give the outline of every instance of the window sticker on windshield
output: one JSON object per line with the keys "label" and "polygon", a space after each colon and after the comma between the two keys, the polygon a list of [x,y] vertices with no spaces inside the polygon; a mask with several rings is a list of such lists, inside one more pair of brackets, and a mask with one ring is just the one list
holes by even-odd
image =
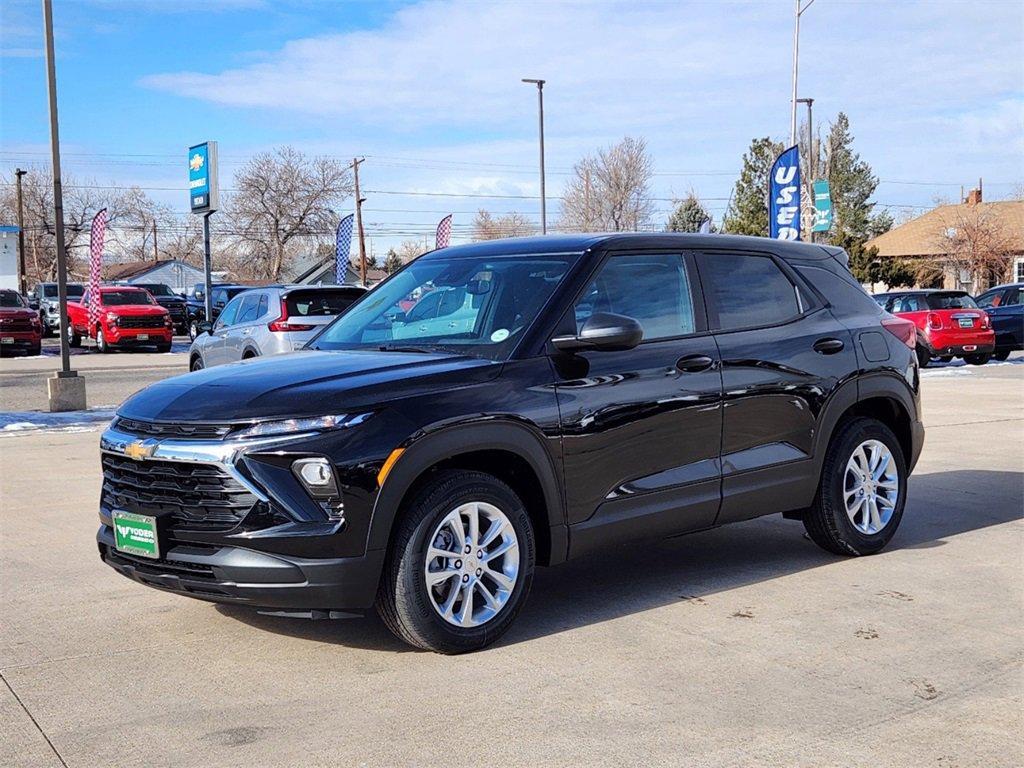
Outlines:
{"label": "window sticker on windshield", "polygon": [[496,343],[501,342],[505,340],[509,337],[510,333],[508,329],[501,328],[497,330],[492,333],[490,338],[492,342]]}

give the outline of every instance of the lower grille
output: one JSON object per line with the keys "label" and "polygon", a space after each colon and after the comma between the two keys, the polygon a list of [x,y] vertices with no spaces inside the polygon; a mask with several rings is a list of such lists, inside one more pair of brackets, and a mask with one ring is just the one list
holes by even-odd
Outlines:
{"label": "lower grille", "polygon": [[116,565],[129,565],[141,573],[156,576],[173,575],[192,580],[212,581],[216,580],[213,568],[208,565],[177,560],[158,559],[137,557],[105,546],[106,559]]}
{"label": "lower grille", "polygon": [[152,317],[146,316],[121,316],[118,320],[117,324],[119,328],[132,329],[163,329],[165,326],[164,320],[162,316],[156,316]]}
{"label": "lower grille", "polygon": [[102,503],[109,509],[122,509],[135,513],[167,517],[171,528],[194,531],[223,532],[236,528],[257,503],[257,497],[224,469],[215,465],[156,460],[137,461],[105,453],[102,457],[103,474]]}

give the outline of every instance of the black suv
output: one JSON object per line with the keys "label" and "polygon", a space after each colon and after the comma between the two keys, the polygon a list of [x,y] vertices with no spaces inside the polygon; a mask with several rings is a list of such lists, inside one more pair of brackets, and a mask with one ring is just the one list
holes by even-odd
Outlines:
{"label": "black suv", "polygon": [[297,353],[203,370],[152,385],[127,401],[101,441],[103,480],[98,541],[102,560],[131,579],[175,593],[289,616],[340,617],[376,607],[391,630],[414,646],[450,653],[480,649],[503,634],[524,604],[536,565],[553,565],[612,543],[691,532],[774,513],[801,520],[813,541],[837,555],[864,555],[880,551],[895,533],[904,509],[908,479],[923,442],[913,324],[885,313],[855,281],[839,248],[731,236],[628,234],[513,239],[442,249],[419,258],[368,293]]}
{"label": "black suv", "polygon": [[188,327],[188,320],[187,307],[185,298],[171,289],[168,285],[160,283],[138,283],[134,286],[148,291],[154,298],[158,304],[168,310],[174,327],[174,334],[179,335],[184,334]]}

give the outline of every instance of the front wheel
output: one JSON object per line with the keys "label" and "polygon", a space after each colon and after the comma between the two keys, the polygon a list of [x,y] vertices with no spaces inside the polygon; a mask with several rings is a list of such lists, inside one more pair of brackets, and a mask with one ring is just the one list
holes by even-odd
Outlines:
{"label": "front wheel", "polygon": [[82,340],[80,335],[74,331],[74,328],[69,321],[65,326],[66,331],[65,331],[68,341],[69,347],[77,348],[81,346]]}
{"label": "front wheel", "polygon": [[105,339],[102,328],[97,328],[96,333],[96,350],[101,353],[106,353],[110,352],[110,346]]}
{"label": "front wheel", "polygon": [[979,354],[965,355],[964,358],[968,364],[977,366],[984,365],[991,359],[992,355],[989,352],[984,354]]}
{"label": "front wheel", "polygon": [[198,323],[195,319],[189,323],[188,330],[188,335],[191,341],[195,341],[195,340],[198,335]]}
{"label": "front wheel", "polygon": [[504,483],[489,474],[472,471],[444,471],[428,483],[403,510],[403,516],[389,550],[377,600],[377,608],[384,622],[399,638],[417,647],[451,655],[478,650],[494,642],[509,628],[527,598],[532,580],[535,558],[534,536],[528,513],[518,496]]}
{"label": "front wheel", "polygon": [[193,372],[201,370],[204,368],[202,357],[197,355],[192,360],[190,364],[190,371]]}
{"label": "front wheel", "polygon": [[836,554],[858,556],[877,553],[889,542],[899,525],[905,505],[907,484],[906,462],[900,445],[893,432],[882,422],[868,418],[858,418],[842,426],[832,438],[827,450],[818,491],[813,504],[804,517],[804,525],[811,539],[821,547]]}

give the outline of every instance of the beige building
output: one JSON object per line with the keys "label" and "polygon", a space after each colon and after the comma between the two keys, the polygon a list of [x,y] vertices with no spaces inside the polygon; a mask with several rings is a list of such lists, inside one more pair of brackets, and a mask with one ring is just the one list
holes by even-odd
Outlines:
{"label": "beige building", "polygon": [[914,262],[921,277],[921,287],[936,287],[965,290],[976,295],[993,285],[1005,282],[1024,282],[1024,201],[983,202],[980,188],[971,191],[964,203],[940,206],[869,241],[867,246],[877,248],[880,257],[905,259]]}

